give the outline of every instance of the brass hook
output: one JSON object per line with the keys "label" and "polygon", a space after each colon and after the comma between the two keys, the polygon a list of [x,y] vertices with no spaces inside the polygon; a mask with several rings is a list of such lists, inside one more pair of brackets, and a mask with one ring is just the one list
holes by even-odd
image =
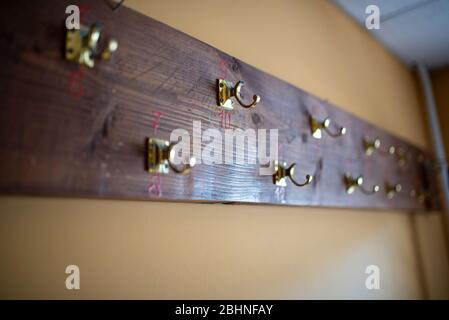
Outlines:
{"label": "brass hook", "polygon": [[101,55],[101,59],[105,61],[109,60],[114,52],[116,52],[118,48],[118,42],[114,39],[110,39],[106,47],[102,52]]}
{"label": "brass hook", "polygon": [[313,175],[306,175],[306,181],[302,183],[299,183],[295,181],[293,177],[296,164],[294,163],[289,167],[287,169],[287,163],[283,162],[283,164],[276,160],[273,161],[274,166],[273,183],[279,186],[286,187],[286,177],[290,178],[290,179],[296,186],[301,187],[305,186],[311,183],[313,179]]}
{"label": "brass hook", "polygon": [[317,120],[311,115],[309,115],[309,120],[311,132],[313,137],[317,139],[321,139],[322,135],[322,130],[326,131],[329,136],[334,137],[339,137],[345,135],[347,130],[344,126],[340,127],[337,133],[331,132],[329,128],[331,122],[331,118],[327,117],[321,122]]}
{"label": "brass hook", "polygon": [[363,187],[363,177],[361,176],[356,177],[356,178],[352,177],[348,172],[344,177],[344,180],[346,188],[346,193],[349,194],[353,194],[356,188],[359,188],[363,193],[367,195],[371,195],[377,193],[380,189],[379,185],[374,185],[372,189],[373,190],[368,190]]}
{"label": "brass hook", "polygon": [[90,68],[94,68],[94,58],[98,57],[103,60],[109,60],[112,54],[118,50],[118,42],[114,39],[110,39],[105,49],[98,55],[98,44],[101,34],[101,30],[98,24],[94,24],[90,28],[82,25],[79,30],[74,29],[72,30],[67,30],[66,41],[65,56],[66,60],[77,62]]}
{"label": "brass hook", "polygon": [[218,79],[218,91],[217,89],[219,106],[221,106],[228,110],[233,110],[233,102],[230,97],[235,97],[235,98],[243,108],[251,108],[256,106],[256,104],[260,102],[260,96],[256,95],[253,96],[253,101],[249,104],[245,104],[241,96],[241,89],[244,84],[244,81],[238,81],[235,87],[232,82],[227,80],[222,79]]}
{"label": "brass hook", "polygon": [[373,154],[376,151],[383,155],[391,155],[395,153],[395,147],[391,146],[389,147],[387,151],[380,149],[381,145],[381,142],[379,138],[374,138],[376,139],[370,141],[368,137],[364,137],[363,140],[363,144],[365,152],[366,155],[369,156]]}
{"label": "brass hook", "polygon": [[396,156],[397,161],[399,165],[400,166],[404,166],[406,163],[408,159],[407,153],[402,149],[398,148],[399,149],[396,149],[394,153]]}
{"label": "brass hook", "polygon": [[408,159],[408,155],[407,154],[403,149],[399,148],[395,148],[394,146],[390,146],[387,150],[382,150],[380,149],[381,145],[381,143],[380,139],[376,138],[373,140],[369,140],[369,138],[365,137],[363,139],[363,144],[365,152],[365,154],[369,156],[375,152],[376,151],[383,155],[391,155],[395,156],[399,166],[404,166],[406,163]]}
{"label": "brass hook", "polygon": [[396,184],[392,184],[388,182],[386,182],[385,185],[385,189],[387,198],[389,199],[393,199],[397,193],[401,192],[402,188],[402,185],[398,183]]}
{"label": "brass hook", "polygon": [[429,193],[427,192],[422,191],[418,191],[414,189],[412,189],[409,194],[412,199],[416,199],[419,203],[423,204],[428,197],[429,197]]}
{"label": "brass hook", "polygon": [[184,165],[183,167],[179,167],[172,163],[175,155],[175,150],[172,148],[178,143],[169,143],[169,141],[159,139],[147,138],[147,168],[149,172],[154,173],[159,173],[168,174],[170,168],[177,173],[186,174],[190,172],[192,167],[195,165],[196,160],[193,156],[189,159],[189,163]]}

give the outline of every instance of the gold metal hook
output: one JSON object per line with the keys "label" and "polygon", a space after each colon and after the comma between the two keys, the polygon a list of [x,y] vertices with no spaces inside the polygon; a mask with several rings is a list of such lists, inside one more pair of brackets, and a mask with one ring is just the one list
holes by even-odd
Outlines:
{"label": "gold metal hook", "polygon": [[368,137],[364,137],[363,140],[363,144],[365,152],[366,155],[369,156],[373,154],[376,151],[383,155],[391,155],[395,153],[395,147],[391,146],[386,151],[379,148],[381,147],[381,142],[379,138],[375,138],[374,140],[370,140]]}
{"label": "gold metal hook", "polygon": [[409,158],[407,154],[403,149],[399,148],[395,148],[394,146],[389,146],[388,150],[384,150],[380,149],[381,145],[381,143],[380,139],[376,138],[373,140],[369,140],[369,138],[365,137],[363,139],[363,144],[366,155],[370,156],[372,154],[376,151],[381,154],[384,155],[391,155],[395,156],[399,166],[404,166]]}
{"label": "gold metal hook", "polygon": [[407,163],[408,157],[406,152],[402,149],[398,148],[399,149],[396,149],[394,153],[396,156],[397,161],[399,165],[399,166],[403,166]]}
{"label": "gold metal hook", "polygon": [[374,185],[372,189],[373,190],[368,190],[363,187],[363,185],[364,181],[362,176],[359,176],[355,178],[351,176],[348,172],[344,177],[344,181],[346,188],[346,193],[349,194],[353,194],[357,187],[358,188],[366,195],[371,195],[377,193],[380,189],[379,185]]}
{"label": "gold metal hook", "polygon": [[402,188],[402,185],[398,183],[396,184],[392,184],[388,182],[386,182],[385,185],[385,189],[386,195],[388,199],[393,199],[397,193],[401,192]]}
{"label": "gold metal hook", "polygon": [[228,110],[233,110],[233,102],[230,97],[235,97],[235,98],[243,108],[251,108],[256,106],[256,104],[260,102],[260,96],[256,95],[253,96],[253,101],[249,104],[245,104],[241,96],[241,89],[244,84],[244,81],[238,81],[235,87],[232,82],[227,80],[222,79],[218,79],[218,85],[217,89],[219,105],[223,107]]}
{"label": "gold metal hook", "polygon": [[414,189],[412,189],[409,194],[412,199],[416,199],[420,204],[424,203],[429,196],[429,193],[427,192],[422,191],[418,191]]}
{"label": "gold metal hook", "polygon": [[118,50],[118,43],[115,39],[110,39],[105,49],[98,55],[98,44],[101,34],[101,30],[98,24],[93,24],[91,27],[81,26],[79,30],[74,29],[70,30],[67,30],[66,39],[65,58],[70,61],[74,61],[90,68],[94,68],[94,59],[98,57],[103,60],[109,60],[112,54]]}
{"label": "gold metal hook", "polygon": [[286,181],[287,176],[296,186],[301,187],[305,186],[311,183],[313,179],[313,175],[306,175],[306,181],[302,183],[297,183],[293,177],[296,164],[294,163],[289,167],[287,169],[287,163],[284,162],[280,163],[280,162],[276,160],[275,159],[273,163],[274,165],[273,183],[279,186],[286,187],[287,184]]}
{"label": "gold metal hook", "polygon": [[309,115],[309,120],[311,132],[313,137],[317,139],[321,139],[322,135],[322,130],[326,131],[326,133],[332,137],[339,137],[345,135],[347,131],[347,129],[343,126],[339,128],[338,132],[335,133],[329,130],[329,127],[331,123],[331,118],[327,117],[321,122],[317,120],[311,115]]}
{"label": "gold metal hook", "polygon": [[109,60],[114,52],[116,52],[118,48],[118,42],[114,39],[110,39],[106,47],[102,52],[101,55],[101,59],[105,61]]}
{"label": "gold metal hook", "polygon": [[193,156],[189,159],[189,163],[184,165],[180,167],[172,163],[175,156],[175,150],[172,148],[178,143],[171,143],[165,140],[151,138],[147,138],[147,168],[150,173],[157,173],[168,174],[170,168],[177,173],[186,174],[190,172],[192,167],[195,165],[196,160]]}

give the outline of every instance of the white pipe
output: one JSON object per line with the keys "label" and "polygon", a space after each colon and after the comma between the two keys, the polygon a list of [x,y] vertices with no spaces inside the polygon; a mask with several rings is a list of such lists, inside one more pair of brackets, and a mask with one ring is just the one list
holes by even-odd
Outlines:
{"label": "white pipe", "polygon": [[440,201],[443,209],[446,213],[446,220],[449,221],[449,189],[448,168],[441,131],[432,88],[432,85],[427,67],[422,63],[418,63],[418,71],[425,97],[426,107],[429,125],[431,131],[433,146],[433,150],[437,161],[436,172],[439,188]]}

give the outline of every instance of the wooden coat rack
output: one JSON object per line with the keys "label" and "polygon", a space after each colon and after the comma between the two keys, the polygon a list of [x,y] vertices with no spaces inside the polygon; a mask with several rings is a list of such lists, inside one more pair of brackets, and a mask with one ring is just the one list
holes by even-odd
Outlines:
{"label": "wooden coat rack", "polygon": [[[1,10],[0,31],[2,69],[0,73],[0,139],[1,143],[0,190],[1,194],[19,194],[175,201],[256,203],[332,207],[429,210],[440,208],[433,175],[431,155],[331,104],[247,64],[185,34],[125,7],[114,10],[104,1],[89,2],[50,0],[44,2],[16,0]],[[279,129],[279,156],[277,177],[258,175],[260,164],[230,165],[195,165],[185,176],[172,170],[167,174],[148,172],[148,138],[169,140],[171,132],[178,127],[191,131],[193,121],[200,121],[203,128]],[[119,45],[103,44],[102,53],[92,47],[83,61],[96,60],[92,69],[64,57],[66,7],[71,3],[81,7],[81,23],[85,26],[92,26],[99,22],[105,39],[114,39]],[[288,166],[297,163],[295,178],[308,186],[298,188],[288,176],[294,172]],[[162,146],[154,156],[162,156],[167,150]],[[313,176],[302,182],[306,174]]]}

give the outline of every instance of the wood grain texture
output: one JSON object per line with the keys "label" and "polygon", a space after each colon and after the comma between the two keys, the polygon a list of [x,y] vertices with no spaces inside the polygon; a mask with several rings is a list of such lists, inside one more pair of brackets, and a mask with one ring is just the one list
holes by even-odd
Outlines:
{"label": "wood grain texture", "polygon": [[[416,209],[435,209],[439,207],[437,194],[431,171],[416,160],[422,153],[429,161],[430,155],[410,144],[318,98],[176,30],[122,6],[114,12],[105,1],[86,2],[51,0],[43,2],[18,0],[5,7],[0,14],[0,35],[2,66],[0,70],[0,139],[1,143],[0,192],[4,194],[17,194],[208,202],[236,202],[338,207]],[[231,115],[231,128],[279,129],[280,159],[290,163],[297,162],[296,175],[299,179],[306,174],[315,174],[313,184],[301,189],[290,183],[283,191],[273,184],[270,176],[259,176],[259,164],[231,165],[197,165],[188,176],[173,174],[157,176],[145,171],[145,137],[168,139],[175,128],[183,128],[192,133],[192,121],[201,121],[202,129],[217,128],[222,131],[220,109],[217,105],[216,78],[245,81],[245,94],[257,93],[263,98],[255,109],[235,108]],[[110,62],[99,62],[94,69],[86,69],[63,59],[65,7],[70,4],[82,4],[82,23],[87,25],[100,21],[106,36],[112,36],[118,40],[119,50]],[[364,176],[367,185],[400,182],[406,191],[412,188],[430,190],[431,197],[423,205],[403,195],[388,201],[383,191],[370,197],[358,192],[350,196],[345,193],[343,178],[345,171]],[[366,135],[380,138],[384,145],[394,145],[408,151],[412,160],[400,168],[394,158],[375,155],[368,157],[363,153],[362,138]],[[328,116],[349,128],[346,137],[335,139],[326,136],[320,141],[310,136],[308,113],[320,119]]]}

